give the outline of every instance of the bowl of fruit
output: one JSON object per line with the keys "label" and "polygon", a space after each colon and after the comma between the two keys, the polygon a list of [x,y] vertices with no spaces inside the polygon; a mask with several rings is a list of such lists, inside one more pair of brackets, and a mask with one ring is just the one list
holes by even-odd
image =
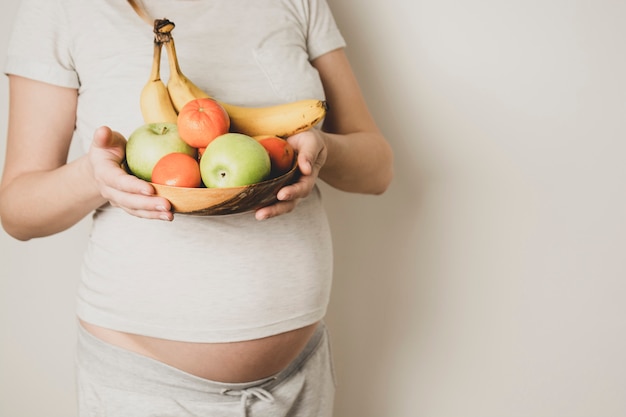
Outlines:
{"label": "bowl of fruit", "polygon": [[227,127],[214,134],[205,146],[197,147],[198,143],[188,138],[192,135],[188,132],[183,133],[188,140],[182,140],[180,127],[185,123],[144,123],[129,136],[126,146],[126,157],[124,165],[128,172],[151,183],[157,194],[169,200],[175,213],[210,216],[240,213],[267,206],[277,201],[276,195],[281,188],[296,181],[300,174],[295,150],[285,139],[272,135],[260,135],[254,136],[228,131]]}
{"label": "bowl of fruit", "polygon": [[203,186],[191,188],[166,185],[152,182],[157,194],[169,200],[175,213],[182,213],[205,216],[241,213],[257,209],[271,204],[277,201],[276,195],[281,188],[292,183],[297,179],[299,172],[295,158],[291,168],[284,174],[248,185],[231,187],[219,187],[211,188]]}
{"label": "bowl of fruit", "polygon": [[[157,194],[169,200],[174,212],[198,215],[221,215],[245,212],[269,205],[278,200],[276,196],[281,188],[296,181],[300,174],[295,151],[285,138],[310,129],[322,121],[327,113],[326,101],[316,98],[304,99],[256,107],[241,106],[212,98],[182,73],[177,57],[172,34],[175,24],[167,19],[156,19],[153,28],[154,36],[151,74],[141,91],[140,100],[141,111],[145,124],[137,128],[128,138],[124,166],[127,172],[153,184]],[[161,49],[166,48],[170,71],[167,85],[160,79]]]}

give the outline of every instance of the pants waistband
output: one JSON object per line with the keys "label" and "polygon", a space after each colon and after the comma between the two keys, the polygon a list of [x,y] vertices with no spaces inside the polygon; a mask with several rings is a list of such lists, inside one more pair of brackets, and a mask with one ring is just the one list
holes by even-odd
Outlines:
{"label": "pants waistband", "polygon": [[79,372],[87,372],[90,378],[118,389],[160,395],[169,395],[191,400],[203,400],[207,395],[214,396],[213,401],[232,401],[232,396],[224,394],[244,392],[256,387],[269,391],[303,366],[309,356],[318,348],[326,333],[326,325],[321,322],[303,350],[286,368],[273,376],[255,381],[240,383],[226,383],[204,379],[153,359],[118,347],[105,342],[92,335],[79,325],[78,335],[77,364]]}

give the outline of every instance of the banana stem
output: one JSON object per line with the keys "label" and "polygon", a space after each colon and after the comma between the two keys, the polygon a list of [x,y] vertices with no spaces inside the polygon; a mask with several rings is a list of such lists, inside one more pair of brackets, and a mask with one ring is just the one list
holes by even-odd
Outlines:
{"label": "banana stem", "polygon": [[168,55],[168,60],[170,71],[170,76],[174,76],[181,77],[182,73],[177,56],[173,37],[170,36],[168,40],[164,42]]}
{"label": "banana stem", "polygon": [[171,38],[171,31],[174,29],[175,25],[174,23],[167,19],[154,19],[154,26],[153,31],[155,35],[155,39],[163,43],[168,42]]}
{"label": "banana stem", "polygon": [[171,33],[175,26],[175,24],[169,20],[164,18],[165,19],[156,19],[154,22],[154,27],[155,41],[165,45],[168,55],[168,60],[170,68],[170,72],[171,76],[181,77],[182,75],[177,56],[173,37]]}
{"label": "banana stem", "polygon": [[150,81],[156,81],[160,80],[160,65],[161,59],[162,43],[155,39],[154,44],[153,56],[153,60],[150,77]]}

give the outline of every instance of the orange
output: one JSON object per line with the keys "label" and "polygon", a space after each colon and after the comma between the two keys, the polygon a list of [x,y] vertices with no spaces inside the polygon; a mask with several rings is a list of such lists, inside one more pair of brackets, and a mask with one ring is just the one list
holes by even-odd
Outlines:
{"label": "orange", "polygon": [[270,156],[271,166],[271,176],[276,177],[286,173],[290,170],[293,164],[295,153],[293,148],[288,141],[279,137],[267,135],[254,136],[266,150]]}
{"label": "orange", "polygon": [[174,152],[166,155],[157,162],[153,169],[151,179],[153,183],[171,186],[193,188],[201,186],[201,177],[199,165],[197,159],[187,154]]}
{"label": "orange", "polygon": [[229,132],[230,126],[230,119],[228,114],[224,108],[215,100],[211,98],[200,98],[189,101],[178,113],[177,123],[179,134],[183,140],[191,146],[197,148],[204,148],[214,139],[218,136]]}

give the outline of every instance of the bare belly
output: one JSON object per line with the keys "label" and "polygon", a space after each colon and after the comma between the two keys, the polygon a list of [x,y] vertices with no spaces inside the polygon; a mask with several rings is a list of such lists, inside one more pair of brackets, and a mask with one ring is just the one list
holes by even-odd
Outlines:
{"label": "bare belly", "polygon": [[253,381],[274,375],[286,367],[303,349],[316,329],[317,324],[264,338],[241,342],[221,343],[197,343],[176,341],[156,338],[121,332],[97,326],[81,321],[82,326],[94,336],[110,344],[141,354],[200,377],[215,381],[234,383]]}

